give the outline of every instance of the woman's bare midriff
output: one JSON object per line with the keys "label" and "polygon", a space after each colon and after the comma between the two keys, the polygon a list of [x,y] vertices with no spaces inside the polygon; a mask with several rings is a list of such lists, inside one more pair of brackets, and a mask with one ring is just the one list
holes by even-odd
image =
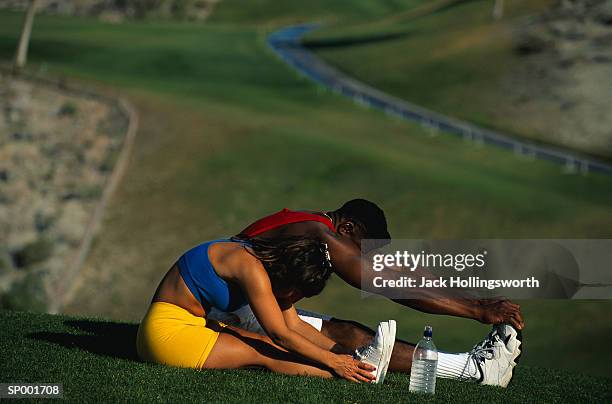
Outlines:
{"label": "woman's bare midriff", "polygon": [[188,288],[180,274],[178,266],[175,264],[167,273],[158,287],[155,293],[152,302],[165,302],[173,304],[183,308],[196,316],[203,317],[207,314],[204,309]]}

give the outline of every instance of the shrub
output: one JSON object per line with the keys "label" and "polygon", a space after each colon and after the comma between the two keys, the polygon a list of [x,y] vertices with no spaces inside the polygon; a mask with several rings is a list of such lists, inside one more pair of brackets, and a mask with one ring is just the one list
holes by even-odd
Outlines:
{"label": "shrub", "polygon": [[53,250],[53,244],[48,239],[40,238],[37,240],[29,244],[12,254],[15,266],[19,268],[26,268],[32,265],[43,261],[49,258]]}
{"label": "shrub", "polygon": [[0,308],[12,310],[45,312],[47,309],[47,300],[43,280],[42,281],[43,274],[33,272],[28,274],[22,279],[14,283],[9,291],[0,296]]}
{"label": "shrub", "polygon": [[72,116],[76,115],[77,111],[77,106],[72,102],[68,101],[61,105],[61,106],[58,112],[58,116],[62,117],[67,116]]}

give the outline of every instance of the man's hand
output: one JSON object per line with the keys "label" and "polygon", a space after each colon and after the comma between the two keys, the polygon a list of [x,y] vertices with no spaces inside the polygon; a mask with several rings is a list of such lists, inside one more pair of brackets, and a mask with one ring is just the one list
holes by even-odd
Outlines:
{"label": "man's hand", "polygon": [[503,297],[496,297],[498,298],[484,299],[478,299],[479,304],[478,309],[479,314],[477,319],[484,324],[491,324],[508,323],[518,330],[522,330],[524,327],[524,323],[520,309],[520,306],[511,302],[507,299]]}

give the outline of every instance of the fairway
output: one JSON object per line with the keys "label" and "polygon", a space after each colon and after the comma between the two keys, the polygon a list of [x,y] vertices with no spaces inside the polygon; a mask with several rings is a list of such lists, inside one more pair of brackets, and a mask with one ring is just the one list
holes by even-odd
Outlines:
{"label": "fairway", "polygon": [[[492,2],[483,0],[469,1],[452,1],[438,0],[392,16],[343,24],[330,24],[310,34],[306,42],[320,57],[341,70],[377,88],[435,111],[534,141],[567,146],[597,156],[610,158],[609,137],[605,137],[602,142],[578,144],[562,138],[559,133],[564,130],[561,123],[566,112],[557,105],[537,108],[522,107],[532,99],[547,100],[546,89],[537,87],[538,81],[543,81],[545,75],[532,70],[524,71],[532,59],[517,52],[516,48],[521,39],[521,31],[538,21],[537,16],[556,3],[549,0],[516,0],[505,4],[504,18],[496,21],[491,16]],[[589,97],[589,90],[581,89],[582,102],[587,109],[595,104]],[[589,127],[575,129],[574,137],[578,139],[591,131]],[[572,80],[565,81],[558,78],[556,83],[559,88],[571,87]],[[528,91],[531,87],[538,88],[541,93]],[[377,63],[364,63],[366,59]]]}
{"label": "fairway", "polygon": [[[514,101],[504,97],[503,77],[521,62],[520,56],[513,53],[513,30],[525,23],[529,17],[543,11],[552,3],[548,0],[527,1],[521,0],[508,3],[503,21],[494,21],[491,17],[491,2],[479,0],[466,2],[456,1],[435,1],[428,5],[415,8],[413,12],[396,15],[391,18],[380,18],[365,22],[356,22],[345,25],[332,25],[310,34],[307,43],[311,45],[319,56],[348,73],[378,88],[431,109],[486,126],[530,137],[539,136],[524,123],[529,117],[517,117],[507,113],[506,107]],[[378,61],[378,63],[361,63],[364,58]],[[367,38],[382,38],[376,41],[366,41]],[[339,45],[326,46],[335,43]]]}
{"label": "fairway", "polygon": [[[329,9],[320,2],[302,12],[297,1],[272,13],[257,13],[258,8],[274,8],[265,0],[243,6],[234,1],[222,2],[211,22],[203,25],[148,21],[115,25],[83,18],[37,16],[30,49],[31,71],[63,76],[130,98],[142,117],[128,172],[110,205],[83,272],[75,299],[65,310],[71,314],[139,322],[161,277],[183,251],[202,241],[236,233],[256,218],[281,209],[332,209],[357,196],[377,201],[385,210],[393,238],[612,238],[612,178],[598,175],[568,175],[552,164],[519,158],[511,152],[481,147],[447,136],[433,136],[423,127],[395,120],[320,89],[285,66],[266,46],[266,35],[281,26],[313,19],[342,22],[343,7]],[[374,401],[382,390],[392,402],[407,399],[407,376],[393,374],[385,387],[353,386],[343,382],[284,377],[261,372],[197,372],[146,365],[123,358],[127,351],[91,352],[110,335],[97,336],[88,319],[72,325],[60,317],[3,313],[2,345],[3,369],[14,369],[15,378],[33,380],[75,377],[74,395],[108,396],[108,400],[171,398],[268,401]],[[526,322],[526,350],[514,384],[507,392],[441,380],[435,400],[588,401],[610,399],[609,379],[590,378],[584,374],[612,377],[610,301],[521,301]],[[398,337],[415,342],[425,324],[434,325],[436,345],[443,350],[469,350],[490,328],[469,320],[422,314],[379,299],[363,301],[359,293],[334,278],[324,293],[300,306],[373,325],[393,317],[398,321]],[[9,60],[13,55],[21,14],[0,12],[0,59]],[[373,10],[363,0],[346,18],[353,25],[374,14],[380,17],[424,2],[406,1]],[[373,69],[377,57],[367,54],[363,69]],[[321,53],[328,60],[335,60],[333,49]],[[129,326],[109,326],[124,335]],[[486,125],[488,120],[464,115]],[[422,92],[426,106],[431,92]],[[579,373],[546,368],[571,368]]]}
{"label": "fairway", "polygon": [[[219,371],[198,371],[142,363],[135,360],[133,346],[137,325],[89,319],[9,312],[3,311],[0,316],[3,326],[0,332],[0,358],[3,363],[0,380],[41,381],[51,382],[62,381],[64,398],[74,402],[98,402],[100,397],[104,397],[106,402],[132,401],[179,402],[308,402],[459,402],[546,402],[551,403],[582,402],[605,402],[612,399],[612,389],[608,379],[593,377],[566,371],[554,371],[537,367],[520,366],[511,386],[504,389],[442,379],[438,379],[434,398],[424,398],[408,393],[408,376],[399,374],[390,374],[384,385],[358,385],[344,381],[280,375],[261,370]],[[5,372],[10,368],[10,377]]]}

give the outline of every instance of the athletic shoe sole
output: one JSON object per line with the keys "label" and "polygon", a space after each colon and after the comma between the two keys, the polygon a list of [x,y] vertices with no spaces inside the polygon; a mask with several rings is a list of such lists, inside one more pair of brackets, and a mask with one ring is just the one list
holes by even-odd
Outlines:
{"label": "athletic shoe sole", "polygon": [[523,346],[522,339],[522,332],[512,327],[512,331],[508,337],[504,340],[504,344],[507,346],[511,339],[516,339],[512,353],[512,364],[509,370],[502,380],[501,385],[505,388],[512,382],[513,378],[513,374],[514,368],[518,363],[523,351],[522,346]]}
{"label": "athletic shoe sole", "polygon": [[383,383],[387,373],[393,350],[395,342],[396,334],[396,320],[390,320],[387,322],[388,332],[387,338],[384,341],[386,349],[384,363],[379,383]]}
{"label": "athletic shoe sole", "polygon": [[[377,384],[383,379],[384,379],[383,375],[383,371],[385,362],[386,354],[386,348],[380,357],[376,367],[375,375],[376,377],[372,383]],[[382,339],[383,347],[387,348],[387,341],[389,328],[387,322],[381,322],[379,325],[380,332]]]}
{"label": "athletic shoe sole", "polygon": [[[506,324],[502,324],[495,326],[498,331],[498,333],[504,336],[504,343],[507,348],[509,343],[512,339],[516,340],[512,342],[512,359],[515,364],[518,364],[519,359],[522,354],[522,332]],[[503,332],[506,326],[511,328],[509,334],[507,335]]]}
{"label": "athletic shoe sole", "polygon": [[510,378],[511,379],[507,381],[506,387],[512,383],[514,379],[513,376],[514,368],[518,363],[523,353],[523,340],[522,331],[520,330],[515,330],[517,334],[516,334],[515,338],[517,339],[518,343],[516,347],[515,353],[513,355],[513,360],[515,364],[513,367]]}

